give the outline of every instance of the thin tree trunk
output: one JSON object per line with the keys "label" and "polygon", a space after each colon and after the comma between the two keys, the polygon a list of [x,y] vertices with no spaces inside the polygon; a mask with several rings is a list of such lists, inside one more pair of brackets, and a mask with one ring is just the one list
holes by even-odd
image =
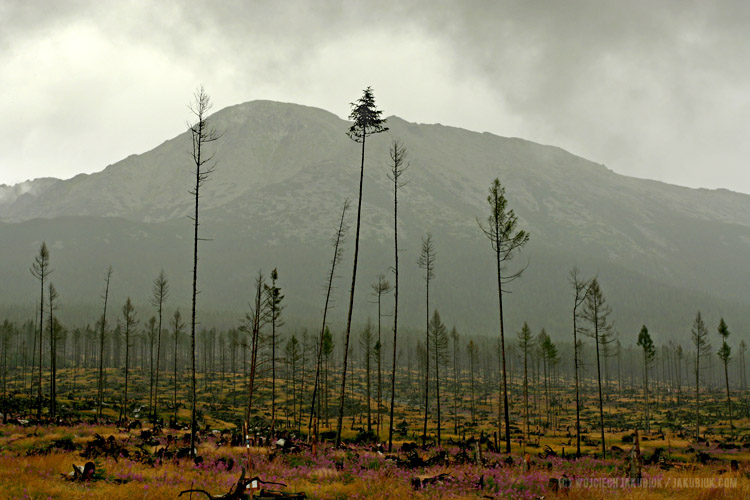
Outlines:
{"label": "thin tree trunk", "polygon": [[649,398],[648,375],[648,363],[646,353],[644,349],[644,386],[645,408],[645,429],[648,434],[650,431],[650,426],[649,403]]}
{"label": "thin tree trunk", "polygon": [[700,436],[699,432],[700,428],[699,407],[700,403],[699,402],[699,367],[700,353],[698,348],[696,351],[696,366],[695,370],[696,378],[696,389],[695,393],[696,395],[695,418],[696,424],[695,431],[695,435],[696,441],[699,440]]}
{"label": "thin tree trunk", "polygon": [[[314,433],[317,440],[318,430],[318,424],[313,428],[313,419],[316,414],[316,400],[321,399],[318,397],[321,366],[323,356],[324,338],[328,311],[332,286],[335,275],[335,267],[339,260],[340,252],[340,247],[344,233],[345,222],[345,215],[349,205],[348,198],[344,203],[334,246],[334,256],[331,265],[331,269],[328,277],[326,291],[326,296],[323,315],[323,322],[319,338],[319,343],[316,364],[316,371],[313,389],[308,426],[308,439]],[[328,427],[328,392],[327,369],[328,360],[326,357],[325,403],[326,423],[326,427]],[[320,417],[318,410],[317,417],[319,423]]]}
{"label": "thin tree trunk", "polygon": [[361,165],[356,230],[354,259],[348,312],[347,317],[347,325],[345,334],[345,338],[340,397],[339,408],[337,422],[336,447],[340,447],[343,421],[345,398],[346,381],[349,346],[356,280],[358,257],[362,199],[365,157],[365,148],[366,134],[362,134]]}
{"label": "thin tree trunk", "polygon": [[100,338],[99,370],[98,389],[98,412],[97,410],[98,419],[102,418],[104,388],[104,346],[106,322],[106,312],[107,308],[109,284],[112,270],[110,265],[108,269],[106,282],[103,313],[101,321]]}
{"label": "thin tree trunk", "polygon": [[435,343],[435,369],[436,391],[437,419],[437,443],[439,447],[441,444],[441,416],[440,393],[440,387],[439,364],[439,350],[437,340]]}
{"label": "thin tree trunk", "polygon": [[158,325],[157,344],[156,367],[154,386],[153,409],[153,418],[154,423],[157,419],[158,406],[159,386],[159,376],[160,366],[161,346],[162,320],[162,305],[160,300],[158,311]]}
{"label": "thin tree trunk", "polygon": [[[599,345],[598,319],[597,322],[594,326],[595,330],[596,356],[597,360],[597,371],[598,391],[599,403],[600,425],[602,453],[602,459],[606,459],[606,451],[605,434],[603,420],[603,402],[601,378],[600,354]],[[598,314],[597,310],[596,314]]]}
{"label": "thin tree trunk", "polygon": [[389,452],[392,451],[392,442],[394,422],[395,396],[396,363],[397,361],[397,343],[398,321],[399,289],[398,240],[398,200],[397,196],[398,184],[398,177],[394,175],[394,281],[394,311],[393,334],[393,349],[392,362],[391,385],[391,394],[389,422],[388,445]]}
{"label": "thin tree trunk", "polygon": [[[56,334],[54,327],[53,305],[50,301],[50,311],[49,320],[50,326],[49,330],[50,336],[50,358],[51,362],[50,371],[50,418],[53,419],[56,417],[56,386],[57,364],[57,355]],[[50,300],[54,299],[50,293]]]}
{"label": "thin tree trunk", "polygon": [[366,349],[366,361],[365,365],[366,371],[366,381],[367,403],[367,427],[368,433],[372,433],[371,408],[371,356],[370,343],[368,342]]}
{"label": "thin tree trunk", "polygon": [[[199,190],[201,179],[200,166],[197,166],[196,171],[194,221],[193,269],[192,292],[191,325],[191,387],[190,392],[191,396],[190,453],[191,458],[195,458],[196,420],[196,367],[195,350],[196,320],[197,282],[198,254],[198,244],[199,238],[198,234],[199,222]],[[197,164],[200,165],[200,139],[198,139]],[[199,125],[199,135],[202,133],[203,125],[201,118]]]}
{"label": "thin tree trunk", "polygon": [[378,321],[377,368],[377,392],[376,396],[377,400],[376,405],[376,430],[378,438],[378,442],[380,441],[381,421],[381,409],[382,387],[382,372],[381,367],[382,353],[381,330],[381,293],[378,293]]}
{"label": "thin tree trunk", "polygon": [[525,437],[527,444],[529,440],[529,412],[528,389],[528,373],[527,369],[528,361],[528,347],[524,345],[524,373],[523,390],[524,394],[525,416]]}
{"label": "thin tree trunk", "polygon": [[724,363],[727,400],[728,413],[729,417],[730,429],[730,437],[734,437],[734,427],[732,417],[732,412],[730,394],[728,374],[728,363],[725,359]]}
{"label": "thin tree trunk", "polygon": [[507,373],[505,347],[502,292],[502,264],[500,250],[501,248],[499,239],[500,229],[496,219],[495,218],[496,225],[495,229],[496,239],[495,243],[497,263],[498,297],[500,332],[502,367],[502,380],[503,400],[505,435],[506,453],[511,453],[510,427],[509,410],[507,388]]}
{"label": "thin tree trunk", "polygon": [[129,335],[130,325],[126,323],[125,340],[125,348],[126,352],[125,361],[124,392],[122,407],[121,410],[121,421],[127,420],[127,414],[128,398],[127,394],[128,390],[129,366]]}
{"label": "thin tree trunk", "polygon": [[37,403],[37,419],[41,421],[42,409],[42,352],[43,338],[44,294],[44,276],[43,273],[40,279],[41,285],[40,312],[39,337],[39,357]]}
{"label": "thin tree trunk", "polygon": [[425,374],[425,383],[424,388],[425,396],[424,418],[423,427],[422,444],[424,448],[426,446],[429,404],[429,362],[430,358],[429,343],[429,276],[426,281],[426,341]]}
{"label": "thin tree trunk", "polygon": [[[579,290],[576,288],[576,296],[574,300],[573,319],[574,352],[574,369],[576,412],[576,457],[581,457],[581,439],[580,416],[580,411],[579,374],[580,370],[579,365],[579,359],[577,335],[577,318],[578,296]],[[576,282],[573,286],[577,286]]]}

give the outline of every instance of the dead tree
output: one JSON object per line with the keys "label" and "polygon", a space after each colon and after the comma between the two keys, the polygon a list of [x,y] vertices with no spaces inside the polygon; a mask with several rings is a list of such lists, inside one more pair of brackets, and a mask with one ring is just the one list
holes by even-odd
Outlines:
{"label": "dead tree", "polygon": [[197,282],[199,229],[199,190],[214,170],[213,156],[205,151],[206,146],[212,142],[218,140],[219,136],[213,128],[207,122],[207,116],[211,106],[210,98],[201,85],[194,95],[194,101],[189,108],[197,121],[189,127],[192,143],[191,157],[195,168],[195,184],[193,190],[189,193],[194,196],[194,215],[192,219],[194,224],[193,257],[192,302],[191,327],[191,441],[190,445],[191,457],[195,459],[196,407],[195,344],[196,324]]}
{"label": "dead tree", "polygon": [[248,399],[245,420],[248,425],[252,416],[255,381],[258,371],[258,352],[260,340],[260,332],[263,327],[267,323],[269,318],[266,313],[266,309],[263,298],[263,292],[265,284],[265,279],[261,271],[259,271],[255,281],[255,297],[251,305],[250,312],[246,314],[244,323],[240,328],[240,330],[250,335],[250,346],[251,350],[250,371],[248,384]]}
{"label": "dead tree", "polygon": [[123,322],[125,329],[125,361],[124,384],[124,389],[121,409],[120,412],[120,421],[127,420],[127,414],[128,398],[127,393],[128,389],[129,367],[130,339],[130,334],[136,323],[134,308],[130,298],[128,296],[126,302],[122,309],[123,317]]}
{"label": "dead tree", "polygon": [[112,266],[110,265],[107,270],[105,282],[106,282],[105,291],[103,298],[104,300],[103,312],[100,322],[100,332],[99,339],[100,343],[99,362],[98,393],[98,399],[97,418],[102,419],[104,384],[104,372],[103,368],[104,364],[104,345],[106,330],[106,315],[110,282],[112,271]]}
{"label": "dead tree", "polygon": [[35,258],[35,260],[30,269],[32,275],[40,281],[40,288],[39,329],[39,357],[38,380],[37,405],[37,419],[41,419],[42,407],[42,349],[44,306],[44,283],[46,279],[52,271],[49,266],[50,255],[45,242],[43,242],[38,255]]}
{"label": "dead tree", "polygon": [[58,309],[57,299],[58,294],[53,284],[50,282],[48,291],[49,315],[49,332],[50,354],[50,402],[49,415],[51,419],[55,419],[56,413],[57,377],[57,350],[58,352],[57,342],[59,339],[59,332],[60,326],[53,312]]}
{"label": "dead tree", "polygon": [[156,363],[155,378],[153,386],[153,397],[152,420],[156,422],[158,407],[159,381],[161,350],[161,345],[162,323],[164,302],[169,294],[169,284],[163,269],[154,281],[152,288],[152,299],[151,303],[157,308],[158,314],[157,352],[156,359]]}
{"label": "dead tree", "polygon": [[393,351],[391,381],[391,393],[388,446],[389,452],[392,450],[392,441],[394,422],[395,387],[397,352],[397,346],[399,291],[398,240],[398,189],[406,183],[401,181],[400,177],[408,167],[408,163],[404,164],[406,150],[398,141],[394,141],[390,150],[391,164],[390,168],[389,179],[393,182],[394,200],[394,309],[393,332]]}
{"label": "dead tree", "polygon": [[320,377],[321,367],[324,349],[324,339],[326,328],[327,314],[330,307],[330,301],[331,293],[335,276],[335,269],[341,258],[343,250],[343,245],[347,229],[345,220],[346,212],[350,206],[350,202],[347,198],[344,202],[338,227],[332,239],[332,243],[334,248],[334,252],[329,273],[328,273],[325,286],[326,290],[326,295],[323,313],[323,322],[319,338],[319,342],[316,365],[316,370],[311,401],[310,415],[308,425],[308,440],[313,433],[317,437],[318,429],[318,425],[313,426],[313,419],[316,414],[319,421],[320,416],[316,411],[316,403],[319,398]]}
{"label": "dead tree", "polygon": [[382,314],[381,309],[382,295],[391,291],[390,283],[385,279],[385,275],[381,273],[377,277],[377,282],[370,285],[376,298],[378,306],[378,325],[377,340],[375,346],[375,354],[377,366],[377,381],[376,404],[377,411],[376,424],[376,433],[380,437],[382,410],[382,352],[381,329]]}
{"label": "dead tree", "polygon": [[432,240],[432,235],[428,232],[426,236],[422,238],[422,244],[421,253],[417,263],[420,268],[424,269],[425,273],[426,291],[426,329],[425,333],[426,343],[425,374],[424,396],[425,400],[422,441],[422,445],[426,446],[429,403],[429,365],[430,355],[429,300],[430,281],[434,278],[434,268],[436,256]]}
{"label": "dead tree", "polygon": [[177,394],[177,378],[178,356],[178,351],[179,339],[186,325],[182,322],[181,315],[178,307],[174,313],[171,323],[173,331],[174,342],[173,357],[173,419],[176,425],[178,415]]}
{"label": "dead tree", "polygon": [[[244,500],[249,498],[246,491],[250,490],[259,489],[260,485],[272,485],[286,487],[283,483],[272,482],[262,480],[257,476],[250,478],[245,478],[246,471],[243,466],[239,480],[226,494],[220,495],[213,495],[202,489],[190,489],[181,491],[177,497],[194,492],[204,494],[211,500]],[[262,499],[269,498],[303,499],[307,496],[303,493],[287,493],[275,490],[269,490],[261,489],[257,494],[251,494],[250,498]]]}

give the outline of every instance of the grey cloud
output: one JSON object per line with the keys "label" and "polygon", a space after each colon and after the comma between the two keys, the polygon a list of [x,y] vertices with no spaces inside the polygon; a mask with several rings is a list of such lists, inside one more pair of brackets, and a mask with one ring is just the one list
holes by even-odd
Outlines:
{"label": "grey cloud", "polygon": [[[695,185],[726,185],[727,181],[699,172],[708,156],[736,167],[747,156],[734,150],[705,150],[713,140],[724,143],[726,135],[733,137],[734,148],[745,148],[743,137],[750,124],[750,112],[735,113],[736,106],[746,105],[745,89],[750,88],[750,69],[741,62],[750,59],[750,42],[746,36],[750,7],[745,2],[611,2],[589,1],[543,2],[520,1],[499,3],[471,2],[453,5],[450,11],[435,10],[424,16],[434,34],[442,34],[451,40],[456,74],[472,73],[492,83],[506,98],[509,108],[526,122],[526,137],[545,140],[614,165],[621,172]],[[750,178],[745,176],[728,187],[750,191]],[[716,120],[711,129],[702,124],[706,118]]]}
{"label": "grey cloud", "polygon": [[[495,116],[477,116],[475,128],[554,144],[608,165],[618,171],[682,184],[727,187],[750,192],[750,176],[741,167],[750,150],[744,137],[749,127],[750,40],[745,33],[750,23],[750,5],[743,1],[653,1],[603,2],[599,0],[537,1],[438,1],[434,0],[361,2],[349,1],[210,1],[110,2],[64,0],[55,2],[12,0],[0,3],[0,17],[13,20],[0,38],[0,47],[10,47],[77,22],[90,22],[123,51],[136,47],[161,53],[189,75],[221,79],[234,85],[235,95],[253,95],[248,89],[272,86],[299,97],[313,78],[319,86],[330,85],[339,75],[329,74],[324,54],[355,62],[362,50],[380,42],[383,53],[395,53],[406,36],[440,47],[441,53],[424,55],[439,58],[453,82],[475,81],[498,95],[487,111]],[[405,94],[429,93],[429,81],[398,81],[398,67],[372,68]],[[708,173],[703,165],[712,160],[724,167]],[[504,120],[498,102],[510,116]],[[361,72],[367,61],[352,69]],[[341,95],[342,104],[352,97]]]}

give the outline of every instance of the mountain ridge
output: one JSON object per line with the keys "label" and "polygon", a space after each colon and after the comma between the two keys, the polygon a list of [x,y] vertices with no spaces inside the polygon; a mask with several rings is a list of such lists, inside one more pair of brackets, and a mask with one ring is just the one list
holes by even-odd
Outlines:
{"label": "mountain ridge", "polygon": [[[394,116],[388,118],[389,131],[368,141],[362,228],[363,264],[358,310],[368,312],[366,283],[391,265],[393,228],[391,186],[386,175],[390,140],[399,138],[408,150],[408,183],[400,193],[400,239],[405,249],[405,321],[418,325],[421,278],[415,264],[420,237],[432,230],[438,247],[437,287],[442,279],[447,290],[436,290],[436,304],[447,321],[490,334],[497,320],[490,281],[477,293],[476,280],[493,274],[491,252],[475,221],[485,219],[487,188],[496,176],[504,184],[509,204],[533,239],[518,259],[519,266],[532,260],[524,277],[515,283],[509,309],[509,328],[516,329],[525,319],[563,334],[568,323],[566,275],[575,264],[591,275],[599,272],[605,294],[611,289],[615,320],[628,332],[646,322],[664,330],[675,329],[678,316],[688,327],[702,300],[708,317],[726,312],[731,326],[750,328],[746,282],[750,279],[750,196],[727,190],[696,189],[625,176],[558,147],[437,124],[415,124]],[[238,290],[252,279],[253,269],[278,267],[282,277],[288,276],[289,313],[302,319],[318,315],[315,298],[328,261],[328,241],[345,198],[355,199],[358,186],[359,149],[344,134],[350,123],[318,107],[253,100],[218,111],[209,118],[223,135],[216,147],[217,169],[202,192],[202,229],[213,242],[200,247],[207,274],[206,307],[241,309],[249,297],[237,300]],[[121,241],[134,246],[156,274],[160,263],[177,260],[189,269],[189,255],[181,248],[179,260],[169,253],[190,238],[190,189],[189,138],[183,133],[140,155],[132,155],[96,173],[52,183],[35,197],[0,205],[0,235],[16,231],[19,245],[5,245],[4,255],[19,254],[0,270],[27,286],[28,277],[8,268],[26,269],[44,237],[38,218],[62,222],[76,238],[109,255],[113,265],[124,261],[123,274],[142,275],[125,254],[97,242],[93,227],[106,227],[106,218],[126,220],[130,233],[150,235]],[[181,239],[157,239],[156,230],[179,228]],[[96,285],[89,276],[80,285],[68,285],[78,296]],[[65,265],[82,267],[71,254]],[[243,263],[242,279],[231,267]],[[342,264],[342,281],[348,272],[346,259]],[[88,262],[103,260],[87,253]],[[183,273],[178,265],[169,274]]]}

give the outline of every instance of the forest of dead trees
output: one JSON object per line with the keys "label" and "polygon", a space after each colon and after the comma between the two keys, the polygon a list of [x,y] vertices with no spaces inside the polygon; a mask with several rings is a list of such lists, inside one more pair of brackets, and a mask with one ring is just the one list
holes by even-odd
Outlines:
{"label": "forest of dead trees", "polygon": [[[179,409],[189,407],[190,342],[178,309],[171,312],[164,326],[159,346],[156,316],[135,320],[129,336],[129,380],[127,408],[123,408],[126,339],[123,309],[100,347],[100,324],[69,328],[53,320],[57,396],[66,403],[54,406],[51,399],[52,361],[49,325],[45,327],[41,342],[43,417],[73,418],[83,411],[96,416],[98,367],[103,366],[105,418],[113,420],[122,413],[129,418],[147,418],[155,412],[158,419],[176,419]],[[291,332],[279,327],[274,364],[270,325],[264,324],[257,344],[256,413],[270,421],[272,404],[276,409],[277,428],[306,433],[318,360],[320,364],[320,391],[316,403],[320,417],[320,432],[335,428],[335,389],[341,380],[342,338],[325,329],[322,352],[317,337],[309,329]],[[652,417],[661,409],[685,413],[675,424],[690,430],[694,424],[696,350],[671,342],[653,347],[653,356],[646,364],[642,348],[636,345],[622,346],[617,338],[600,340],[601,372],[607,428],[637,425],[645,429],[647,424],[640,413],[625,421],[618,405],[629,398],[643,404],[646,377]],[[451,328],[442,342],[433,342],[430,355],[434,373],[430,380],[434,396],[430,398],[431,440],[437,439],[437,393],[442,407],[441,426],[443,436],[463,436],[497,422],[500,370],[498,340],[483,336],[474,336]],[[575,414],[573,342],[553,342],[544,330],[534,333],[524,328],[507,345],[509,383],[515,424],[526,435],[557,428],[563,416]],[[197,335],[198,404],[203,413],[219,410],[239,423],[247,404],[252,335],[241,327],[227,330],[201,329]],[[358,342],[351,347],[352,383],[348,390],[345,409],[352,426],[381,435],[386,429],[391,387],[384,376],[378,377],[377,367],[385,365],[382,354],[391,347],[374,321],[359,329]],[[27,401],[27,414],[35,415],[40,384],[38,327],[30,320],[21,324],[4,321],[0,327],[0,387],[5,414]],[[397,426],[405,419],[408,436],[421,436],[422,420],[411,413],[409,417],[401,408],[424,408],[427,353],[422,332],[407,330],[400,341],[396,381]],[[705,402],[725,398],[724,363],[715,351],[704,347],[700,362],[698,383],[699,397]],[[750,401],[746,373],[746,345],[741,341],[736,357],[729,365],[730,394],[735,418],[750,417]],[[589,402],[597,387],[596,353],[592,342],[587,338],[578,344],[580,390]],[[599,421],[585,421],[582,426],[596,429]],[[701,415],[701,425],[707,425],[710,415]],[[276,395],[272,390],[274,365]],[[722,339],[716,332],[713,341]]]}
{"label": "forest of dead trees", "polygon": [[[247,313],[231,329],[195,328],[198,240],[198,187],[211,176],[210,155],[201,157],[200,148],[220,138],[205,124],[208,100],[201,89],[196,95],[197,122],[192,128],[195,166],[195,248],[192,316],[169,302],[169,280],[162,271],[139,299],[149,307],[136,307],[130,297],[122,304],[113,304],[108,296],[110,280],[125,279],[108,270],[101,285],[102,313],[96,323],[63,325],[55,315],[66,297],[52,285],[54,257],[43,243],[37,256],[30,256],[32,278],[40,282],[37,316],[21,323],[5,320],[0,328],[0,387],[3,419],[11,415],[51,420],[81,418],[126,421],[133,418],[195,422],[190,428],[203,425],[207,416],[239,426],[251,422],[274,431],[321,435],[340,441],[344,422],[366,440],[391,441],[395,433],[406,438],[440,443],[444,439],[491,431],[510,451],[510,430],[524,443],[533,443],[543,432],[565,432],[576,437],[579,454],[581,428],[601,430],[603,452],[607,429],[661,427],[668,424],[660,415],[667,411],[672,428],[698,437],[706,427],[728,419],[727,435],[733,433],[732,419],[750,417],[744,341],[735,342],[728,324],[706,325],[699,313],[687,319],[683,342],[654,343],[645,324],[640,332],[619,332],[613,327],[603,285],[595,278],[583,278],[574,267],[570,275],[570,332],[533,331],[525,324],[519,332],[504,331],[502,294],[523,271],[506,269],[530,236],[519,228],[498,179],[490,188],[490,216],[480,228],[488,237],[497,260],[500,335],[491,337],[458,330],[430,302],[430,281],[440,267],[429,232],[423,237],[420,260],[400,264],[421,267],[425,281],[424,329],[398,325],[398,192],[406,166],[406,147],[396,141],[391,148],[389,173],[394,197],[394,283],[383,274],[371,278],[368,286],[359,285],[377,306],[363,326],[351,322],[356,284],[362,187],[367,138],[386,129],[369,87],[353,105],[349,135],[361,148],[360,192],[354,241],[354,261],[346,331],[334,333],[327,323],[330,294],[349,230],[345,221],[350,201],[345,201],[332,237],[331,262],[320,272],[326,286],[322,323],[313,319],[306,329],[284,325],[283,269],[257,273]],[[560,424],[574,414],[576,429]],[[180,411],[193,407],[188,420]],[[621,411],[626,402],[636,411]],[[620,338],[639,338],[624,345]]]}

